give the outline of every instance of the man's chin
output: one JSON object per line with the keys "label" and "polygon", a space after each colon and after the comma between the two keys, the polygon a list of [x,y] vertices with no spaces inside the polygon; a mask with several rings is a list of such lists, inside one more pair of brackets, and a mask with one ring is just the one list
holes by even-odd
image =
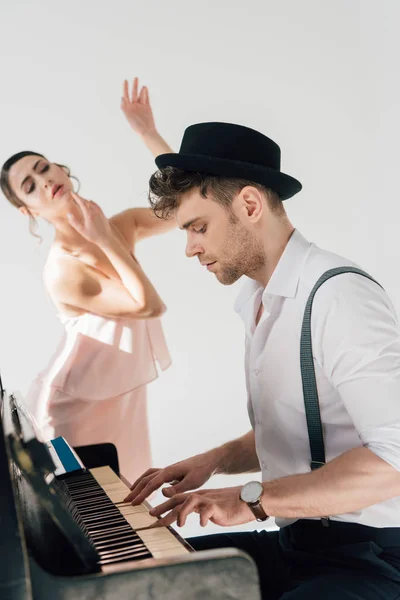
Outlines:
{"label": "man's chin", "polygon": [[215,275],[218,280],[222,285],[229,286],[234,284],[241,276],[240,274],[236,274],[220,273],[216,272]]}

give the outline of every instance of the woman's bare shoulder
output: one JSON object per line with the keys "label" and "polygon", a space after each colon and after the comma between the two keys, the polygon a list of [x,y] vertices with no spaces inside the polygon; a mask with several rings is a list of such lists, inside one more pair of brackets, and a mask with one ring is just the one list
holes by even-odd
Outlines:
{"label": "woman's bare shoulder", "polygon": [[64,287],[65,285],[72,286],[82,281],[82,278],[85,278],[89,276],[87,266],[81,261],[74,257],[56,249],[52,249],[49,254],[43,272],[43,278],[45,286],[49,292],[54,291],[61,286]]}
{"label": "woman's bare shoulder", "polygon": [[86,286],[89,282],[91,275],[89,270],[83,262],[68,254],[57,251],[51,251],[46,262],[43,273],[43,279],[46,290],[54,304],[61,313],[73,316],[78,316],[84,312],[76,304],[76,300],[79,295],[79,290]]}

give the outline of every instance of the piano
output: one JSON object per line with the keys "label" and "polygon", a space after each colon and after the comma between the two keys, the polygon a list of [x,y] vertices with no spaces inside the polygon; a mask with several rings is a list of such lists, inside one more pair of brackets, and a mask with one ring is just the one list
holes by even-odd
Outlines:
{"label": "piano", "polygon": [[118,463],[115,448],[107,444],[97,446],[93,455],[90,447],[71,449],[62,437],[50,443],[44,442],[19,397],[1,390],[0,407],[0,469],[1,485],[0,508],[0,600],[100,600],[150,600],[231,599],[261,600],[257,569],[250,556],[235,549],[223,549],[195,552],[172,527],[153,527],[157,519],[149,514],[149,503],[135,507],[122,502],[130,486],[118,472]]}

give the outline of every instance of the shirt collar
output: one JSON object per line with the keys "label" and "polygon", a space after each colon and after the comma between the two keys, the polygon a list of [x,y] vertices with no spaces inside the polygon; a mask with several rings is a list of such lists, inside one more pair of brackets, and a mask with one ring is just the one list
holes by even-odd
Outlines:
{"label": "shirt collar", "polygon": [[[304,263],[310,251],[312,244],[303,237],[298,230],[294,230],[264,291],[263,295],[281,296],[287,298],[295,298],[299,281]],[[239,313],[262,286],[257,282],[251,279],[247,279],[236,300],[234,306],[235,311]]]}

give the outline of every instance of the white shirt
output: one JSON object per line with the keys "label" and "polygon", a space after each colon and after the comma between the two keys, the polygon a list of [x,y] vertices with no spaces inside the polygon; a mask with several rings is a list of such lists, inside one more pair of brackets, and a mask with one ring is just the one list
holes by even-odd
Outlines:
{"label": "white shirt", "polygon": [[[341,274],[325,282],[315,295],[311,319],[313,352],[327,462],[353,448],[365,446],[400,471],[400,332],[395,311],[386,293],[375,283],[358,274]],[[244,321],[246,336],[245,364],[249,417],[255,433],[256,448],[262,471],[262,480],[266,481],[293,474],[310,472],[310,451],[303,396],[300,366],[300,336],[305,304],[314,285],[326,270],[340,266],[357,266],[351,261],[321,249],[306,240],[298,231],[294,231],[266,288],[251,279],[246,282],[235,303],[235,309]],[[357,512],[329,516],[336,520],[353,522],[376,527],[400,527],[400,496]],[[255,319],[262,300],[264,312],[256,328]],[[281,527],[293,521],[277,519],[277,524]]]}

